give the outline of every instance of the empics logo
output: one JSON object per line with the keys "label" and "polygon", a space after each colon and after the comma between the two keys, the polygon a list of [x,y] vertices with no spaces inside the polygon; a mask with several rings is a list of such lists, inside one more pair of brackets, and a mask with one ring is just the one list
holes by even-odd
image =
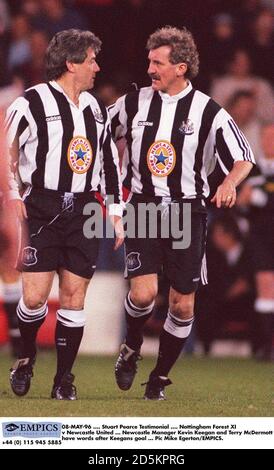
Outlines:
{"label": "empics logo", "polygon": [[18,429],[19,429],[19,426],[13,423],[11,423],[5,426],[7,427],[5,429],[9,432],[13,432]]}
{"label": "empics logo", "polygon": [[55,437],[59,438],[61,435],[61,430],[62,424],[57,422],[3,422],[2,427],[3,437],[13,437],[17,436],[28,437]]}

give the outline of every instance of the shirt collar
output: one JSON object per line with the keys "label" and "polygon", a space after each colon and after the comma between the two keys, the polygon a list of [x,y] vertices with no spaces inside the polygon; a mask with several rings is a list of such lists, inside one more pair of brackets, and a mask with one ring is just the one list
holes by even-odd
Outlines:
{"label": "shirt collar", "polygon": [[179,93],[175,95],[170,96],[170,95],[161,91],[159,91],[159,93],[163,101],[171,103],[174,102],[176,102],[187,95],[192,89],[193,88],[191,83],[189,80],[186,88],[184,89]]}
{"label": "shirt collar", "polygon": [[64,91],[62,87],[55,81],[54,80],[49,82],[52,87],[63,94],[71,105],[78,109],[82,109],[89,104],[86,93],[82,92],[80,93],[79,98],[79,107],[75,105],[75,104],[68,96]]}

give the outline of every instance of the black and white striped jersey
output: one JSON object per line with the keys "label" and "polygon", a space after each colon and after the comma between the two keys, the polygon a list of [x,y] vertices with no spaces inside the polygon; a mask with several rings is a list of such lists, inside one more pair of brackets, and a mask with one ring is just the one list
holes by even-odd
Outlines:
{"label": "black and white striped jersey", "polygon": [[115,141],[125,136],[127,146],[123,160],[123,173],[122,178],[124,186],[134,193],[142,193],[149,196],[158,196],[192,198],[203,198],[209,195],[208,175],[213,171],[218,158],[221,167],[226,174],[230,171],[235,161],[248,161],[255,163],[252,151],[246,139],[229,114],[208,96],[192,88],[191,82],[179,95],[171,96],[164,93],[155,91],[150,87],[146,87],[128,94],[118,99],[115,105],[109,108],[112,124],[112,133]]}
{"label": "black and white striped jersey", "polygon": [[[103,197],[114,196],[114,204],[121,204],[121,182],[117,150],[111,136],[110,121],[108,114],[104,106],[90,93],[84,91],[79,96],[79,108],[69,99],[57,82],[53,82],[36,85],[26,91],[24,97],[18,97],[7,110],[6,123],[7,135],[11,160],[15,165],[18,161],[17,170],[20,178],[24,185],[35,187],[74,193],[94,191],[100,190]],[[18,186],[15,176],[15,172],[11,171],[10,178],[11,198],[19,198]],[[117,207],[117,214],[123,210]]]}

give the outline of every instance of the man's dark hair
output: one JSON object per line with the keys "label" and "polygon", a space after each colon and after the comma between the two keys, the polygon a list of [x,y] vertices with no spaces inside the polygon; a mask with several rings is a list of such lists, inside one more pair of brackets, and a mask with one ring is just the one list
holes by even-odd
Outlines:
{"label": "man's dark hair", "polygon": [[170,46],[170,52],[169,59],[172,64],[185,63],[187,64],[187,70],[185,74],[185,78],[194,78],[198,74],[199,68],[199,55],[192,35],[186,28],[180,29],[170,26],[166,26],[157,30],[149,36],[147,43],[147,50],[153,50],[163,46]]}
{"label": "man's dark hair", "polygon": [[87,50],[90,46],[97,55],[101,48],[101,40],[92,33],[93,32],[74,29],[69,29],[57,33],[51,40],[48,46],[46,54],[46,71],[48,80],[55,80],[61,77],[67,70],[66,61],[74,63],[83,63],[87,56]]}

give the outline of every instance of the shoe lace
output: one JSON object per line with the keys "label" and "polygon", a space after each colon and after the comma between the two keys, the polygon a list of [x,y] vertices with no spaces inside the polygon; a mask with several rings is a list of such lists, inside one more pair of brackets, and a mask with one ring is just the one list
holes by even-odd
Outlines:
{"label": "shoe lace", "polygon": [[133,353],[126,361],[123,357],[122,359],[124,363],[124,365],[127,365],[130,369],[135,368],[133,369],[137,370],[137,361],[140,361],[144,358],[137,352],[135,353]]}
{"label": "shoe lace", "polygon": [[[16,370],[16,378],[20,380],[28,378],[33,376],[33,374],[32,367],[28,366],[23,366]],[[12,369],[11,370],[12,372]]]}

